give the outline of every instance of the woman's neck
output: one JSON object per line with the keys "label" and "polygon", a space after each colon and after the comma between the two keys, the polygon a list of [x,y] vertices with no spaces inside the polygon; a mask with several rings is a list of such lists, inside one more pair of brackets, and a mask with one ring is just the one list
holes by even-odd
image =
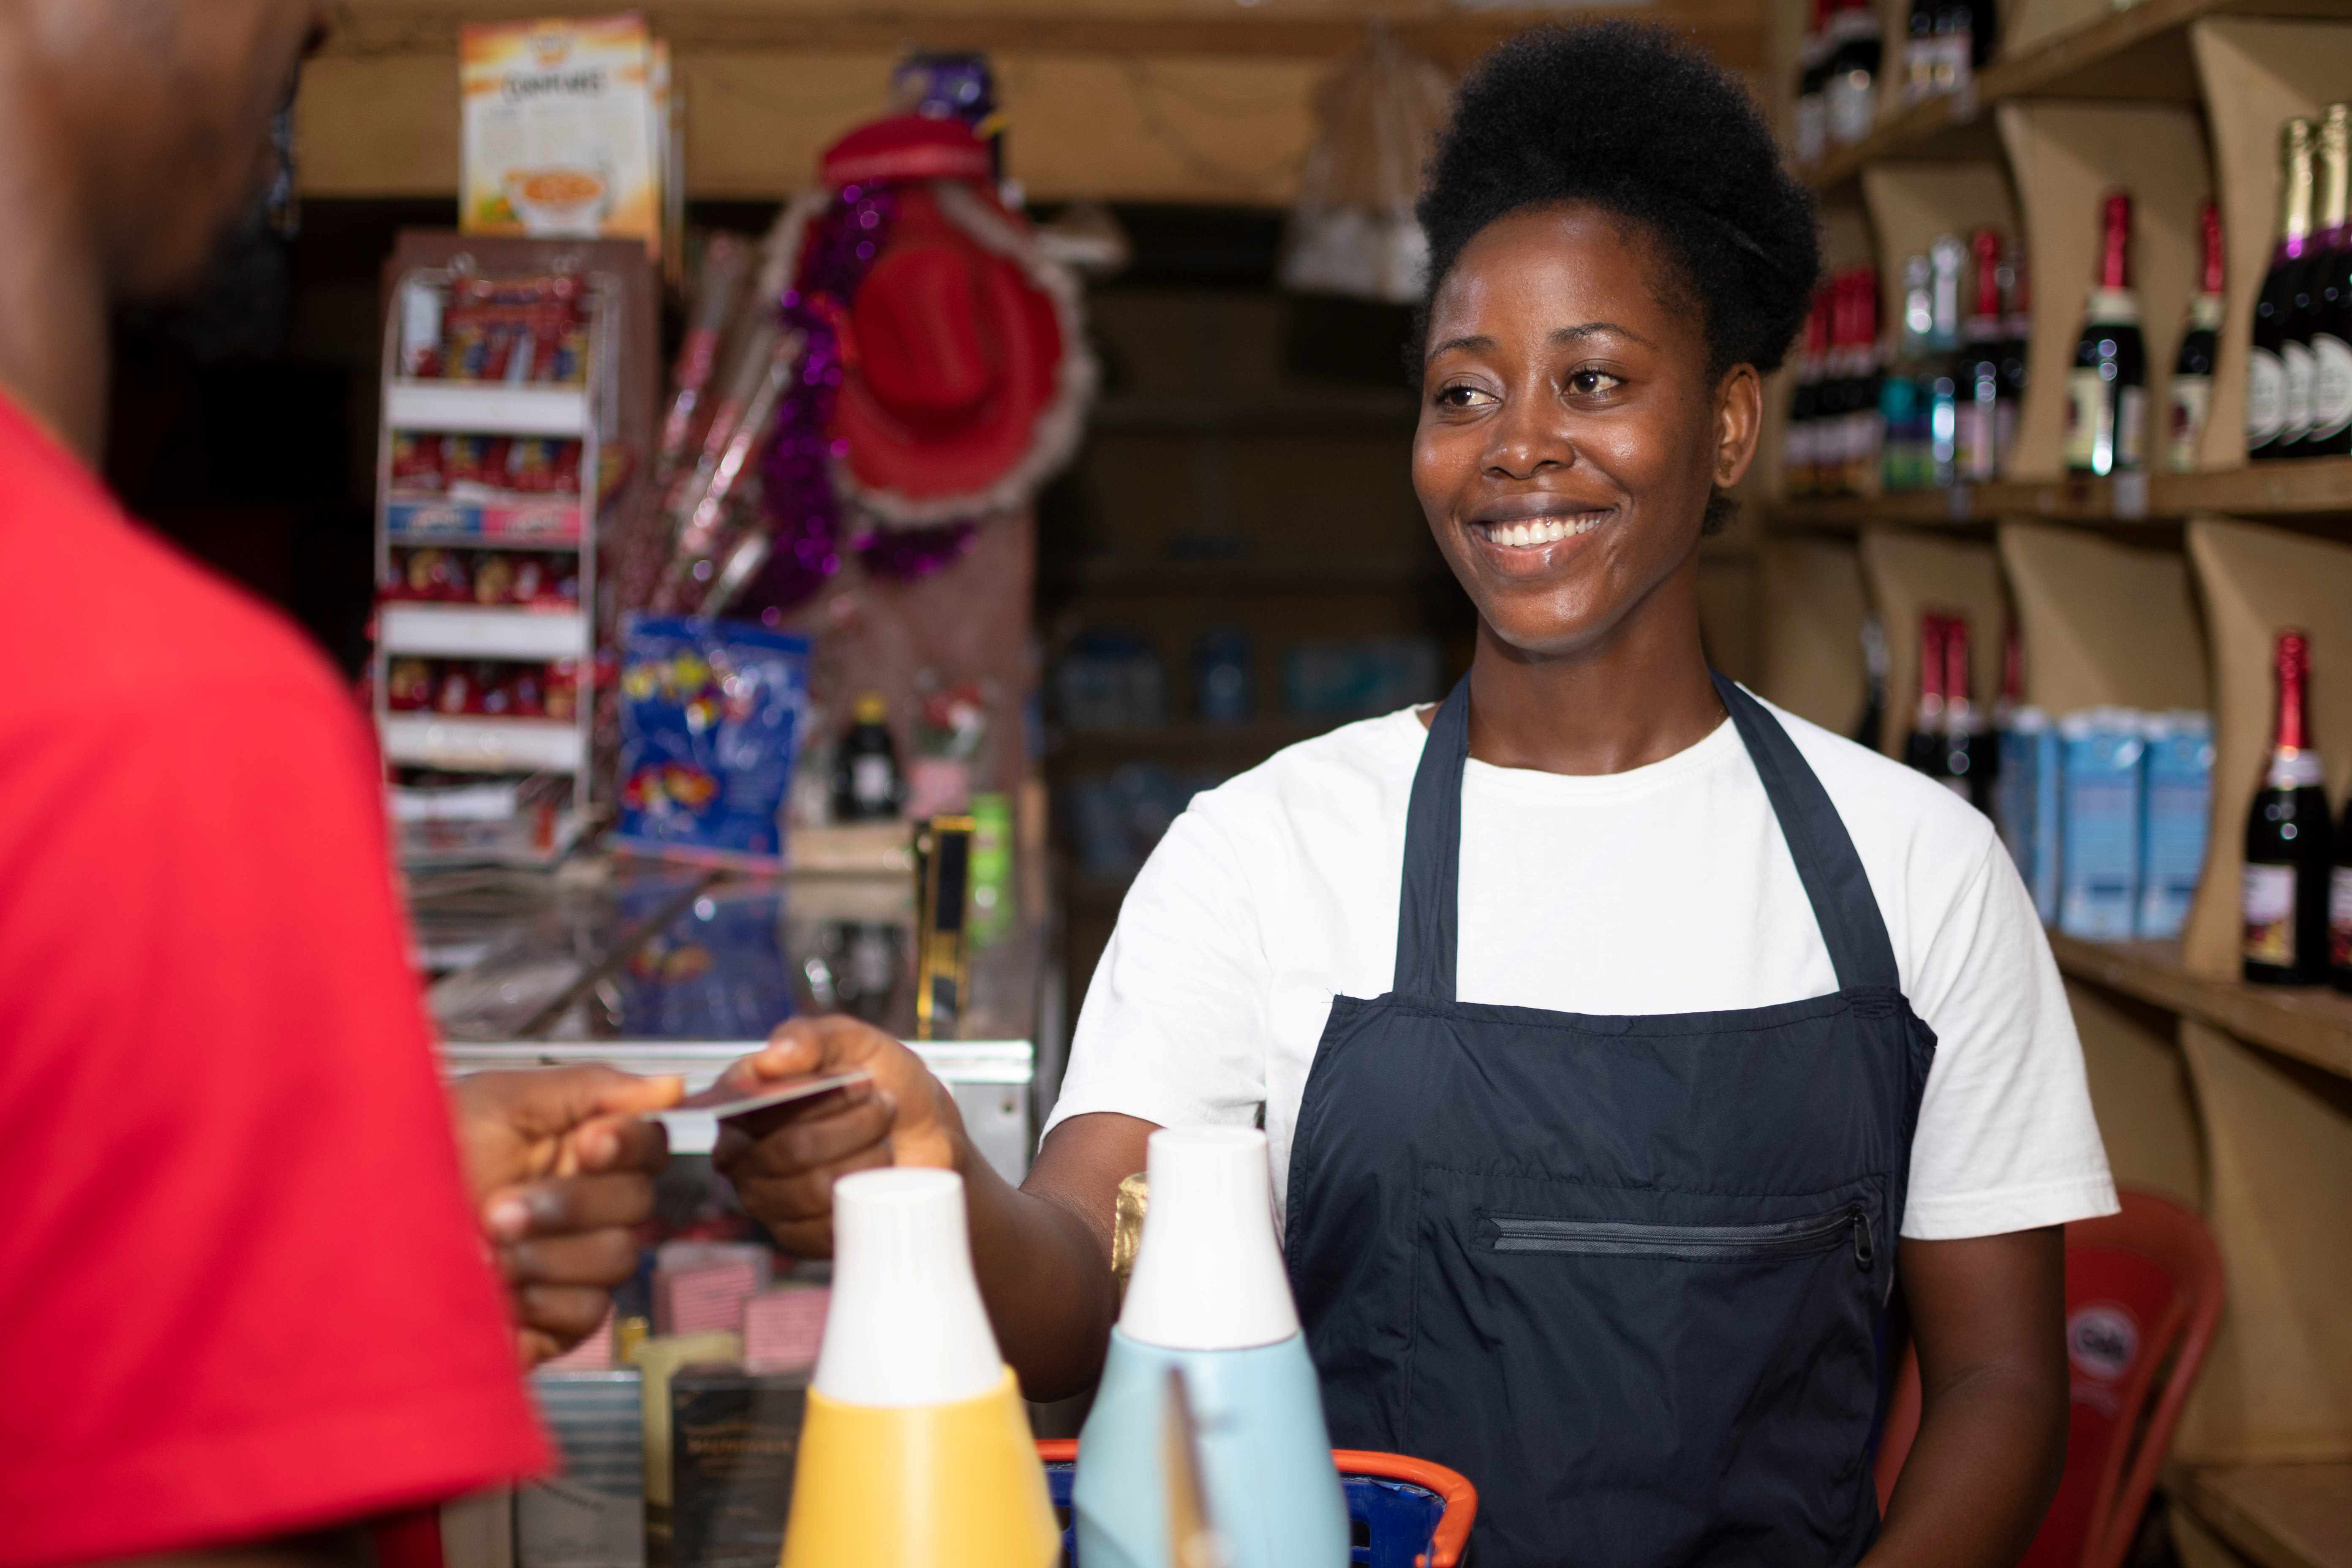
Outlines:
{"label": "woman's neck", "polygon": [[1594,645],[1570,654],[1535,655],[1504,645],[1482,621],[1471,676],[1470,754],[1492,765],[1583,775],[1620,773],[1672,756],[1702,740],[1724,720],[1724,710],[1712,684],[1699,633],[1695,558],[1660,585]]}

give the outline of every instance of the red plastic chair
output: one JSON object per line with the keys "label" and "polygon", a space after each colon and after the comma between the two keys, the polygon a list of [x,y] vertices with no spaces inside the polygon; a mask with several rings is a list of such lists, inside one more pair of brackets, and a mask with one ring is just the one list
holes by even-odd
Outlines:
{"label": "red plastic chair", "polygon": [[[2118,1215],[2066,1226],[2066,1328],[2071,1376],[2069,1442],[2065,1468],[2049,1512],[2021,1561],[2021,1568],[2117,1568],[2131,1545],[2185,1403],[2221,1318],[2223,1296],[2222,1261],[2200,1216],[2150,1193],[2124,1191]],[[1874,1471],[1883,1510],[1920,1425],[1921,1388],[1916,1351],[1906,1345]]]}

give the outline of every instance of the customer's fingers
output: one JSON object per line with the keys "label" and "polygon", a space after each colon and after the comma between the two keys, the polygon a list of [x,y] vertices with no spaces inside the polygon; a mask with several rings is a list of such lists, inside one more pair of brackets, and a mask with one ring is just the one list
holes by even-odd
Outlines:
{"label": "customer's fingers", "polygon": [[667,1131],[660,1122],[632,1116],[602,1116],[583,1123],[570,1135],[569,1142],[574,1166],[583,1172],[633,1171],[656,1174],[666,1167],[668,1155]]}
{"label": "customer's fingers", "polygon": [[538,1331],[557,1340],[562,1348],[569,1348],[601,1325],[612,1303],[609,1291],[583,1286],[534,1286],[517,1291],[523,1329]]}
{"label": "customer's fingers", "polygon": [[493,1241],[510,1242],[529,1237],[551,1237],[605,1227],[626,1227],[639,1225],[651,1216],[655,1203],[655,1184],[649,1175],[622,1173],[571,1176],[521,1184],[493,1193],[483,1207],[483,1226]]}
{"label": "customer's fingers", "polygon": [[494,1249],[498,1268],[510,1285],[588,1286],[606,1290],[625,1281],[636,1271],[640,1253],[634,1236],[627,1230],[604,1229],[574,1236],[528,1239]]}

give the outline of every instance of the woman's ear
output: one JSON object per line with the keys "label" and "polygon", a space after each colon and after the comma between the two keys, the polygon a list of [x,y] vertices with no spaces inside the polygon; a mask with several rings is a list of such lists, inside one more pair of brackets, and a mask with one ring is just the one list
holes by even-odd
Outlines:
{"label": "woman's ear", "polygon": [[1716,443],[1713,481],[1719,489],[1737,485],[1752,462],[1760,436],[1762,409],[1761,379],[1753,365],[1741,363],[1726,372],[1716,391],[1714,428]]}

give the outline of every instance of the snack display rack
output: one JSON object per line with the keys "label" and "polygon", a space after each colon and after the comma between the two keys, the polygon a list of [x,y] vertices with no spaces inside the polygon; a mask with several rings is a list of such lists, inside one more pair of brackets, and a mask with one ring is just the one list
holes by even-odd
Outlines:
{"label": "snack display rack", "polygon": [[[622,294],[621,281],[549,247],[547,275],[575,279],[586,344],[582,363],[556,383],[520,379],[532,366],[496,380],[414,374],[418,342],[438,338],[441,302],[477,276],[463,254],[446,266],[407,268],[395,276],[384,336],[375,563],[380,585],[371,687],[404,862],[414,865],[455,859],[544,862],[567,849],[588,818],[594,711],[589,690],[596,655],[597,498],[616,421],[614,328]],[[578,444],[560,488],[510,489],[490,479],[417,484],[397,456],[422,443],[477,442],[504,453],[519,442]],[[470,661],[473,669],[541,668],[541,687],[519,700],[475,690],[470,702],[449,693],[448,680],[465,691],[465,666],[417,661]],[[419,562],[471,552],[481,592],[454,565],[455,588],[433,597],[404,597],[404,571],[424,572]],[[505,602],[486,584],[513,581],[522,560],[563,587]],[[491,777],[475,785],[410,786],[395,776],[403,767]],[[417,670],[457,668],[438,690],[411,690]],[[496,776],[569,782],[529,791]]]}

